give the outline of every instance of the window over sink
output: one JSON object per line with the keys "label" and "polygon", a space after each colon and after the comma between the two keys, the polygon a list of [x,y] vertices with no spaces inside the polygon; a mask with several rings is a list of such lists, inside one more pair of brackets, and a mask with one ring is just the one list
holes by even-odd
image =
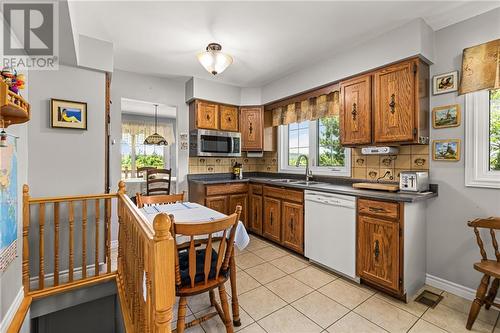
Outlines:
{"label": "window over sink", "polygon": [[466,108],[465,112],[466,118],[465,149],[466,156],[465,165],[465,180],[466,186],[477,187],[485,187],[500,188],[500,90],[482,91],[466,94]]}
{"label": "window over sink", "polygon": [[309,166],[313,174],[337,176],[351,176],[350,163],[350,149],[342,147],[340,143],[339,134],[340,129],[338,116],[327,117],[312,121],[306,121],[279,126],[279,162],[280,172],[297,173],[305,173],[306,159],[301,159],[299,167],[296,167],[297,160],[300,155],[306,155],[309,160]]}

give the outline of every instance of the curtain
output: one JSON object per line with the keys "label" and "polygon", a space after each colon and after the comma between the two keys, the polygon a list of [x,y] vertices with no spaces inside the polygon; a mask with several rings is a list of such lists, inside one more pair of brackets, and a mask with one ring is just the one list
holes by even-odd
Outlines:
{"label": "curtain", "polygon": [[[154,121],[146,120],[142,121],[136,120],[130,121],[122,121],[122,133],[136,135],[144,134],[144,138],[155,133],[155,126]],[[157,128],[158,134],[162,135],[167,141],[169,145],[175,143],[175,138],[174,131],[172,123],[161,123],[159,120]]]}
{"label": "curtain", "polygon": [[499,39],[464,49],[462,61],[462,74],[459,92],[463,94],[480,90],[491,89],[500,89],[500,39]]}
{"label": "curtain", "polygon": [[300,122],[307,120],[316,120],[321,118],[339,115],[340,107],[340,102],[339,91],[333,91],[333,92],[308,99],[298,102],[289,104],[272,110],[273,121],[272,126],[286,125],[291,123]]}

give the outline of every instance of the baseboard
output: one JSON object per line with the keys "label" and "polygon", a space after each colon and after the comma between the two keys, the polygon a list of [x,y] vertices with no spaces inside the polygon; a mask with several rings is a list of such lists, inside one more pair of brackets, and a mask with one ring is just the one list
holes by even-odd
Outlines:
{"label": "baseboard", "polygon": [[118,247],[118,240],[113,240],[112,242],[111,240],[111,245],[110,245],[112,250],[115,249],[119,248]]}
{"label": "baseboard", "polygon": [[[438,277],[426,273],[426,283],[430,286],[435,287],[448,292],[457,296],[459,296],[468,300],[474,300],[476,294],[476,290]],[[495,302],[500,302],[500,298],[498,296],[495,300]],[[479,280],[478,283],[479,286]]]}
{"label": "baseboard", "polygon": [[[59,272],[59,285],[64,284],[69,282],[69,270],[67,269]],[[54,273],[49,273],[44,275],[44,282],[45,286],[53,286],[54,282]],[[37,290],[39,286],[39,276],[30,276],[30,286],[31,290]],[[73,277],[74,281],[81,280],[83,275],[82,272],[82,267],[78,267],[74,269]],[[87,277],[95,276],[95,264],[90,264],[92,265],[87,265]],[[104,263],[99,263],[99,270],[106,264]],[[107,272],[102,272],[99,274],[104,274]]]}
{"label": "baseboard", "polygon": [[24,290],[22,285],[10,306],[5,316],[2,320],[0,324],[0,333],[5,333],[9,327],[9,326],[17,312],[24,298]]}

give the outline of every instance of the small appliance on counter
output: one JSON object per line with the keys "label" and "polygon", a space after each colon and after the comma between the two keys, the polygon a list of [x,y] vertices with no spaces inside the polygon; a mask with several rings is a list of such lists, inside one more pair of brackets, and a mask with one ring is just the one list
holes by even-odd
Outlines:
{"label": "small appliance on counter", "polygon": [[400,191],[407,192],[424,192],[429,191],[429,176],[428,172],[420,171],[401,171],[400,174],[400,186],[399,184]]}
{"label": "small appliance on counter", "polygon": [[235,162],[232,168],[232,179],[241,179],[243,178],[243,174],[242,165],[241,163]]}

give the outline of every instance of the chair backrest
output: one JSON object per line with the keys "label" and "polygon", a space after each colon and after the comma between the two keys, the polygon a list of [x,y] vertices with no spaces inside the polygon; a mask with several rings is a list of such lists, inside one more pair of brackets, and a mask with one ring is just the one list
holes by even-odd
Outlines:
{"label": "chair backrest", "polygon": [[144,175],[149,170],[153,170],[157,168],[153,167],[138,167],[137,170],[136,174],[138,178],[142,178]]}
{"label": "chair backrest", "polygon": [[153,169],[151,170],[147,170],[147,182],[146,193],[147,195],[162,194],[170,194],[171,176],[171,169]]}
{"label": "chair backrest", "polygon": [[483,260],[487,260],[487,254],[484,248],[484,244],[481,238],[479,230],[481,228],[485,229],[489,229],[492,241],[492,244],[494,249],[497,262],[500,262],[500,253],[498,247],[498,243],[495,234],[495,230],[500,230],[500,217],[491,217],[487,218],[481,218],[468,222],[468,226],[473,228],[476,236],[476,240],[478,245],[480,249],[481,256]]}
{"label": "chair backrest", "polygon": [[145,206],[164,204],[170,204],[178,202],[182,202],[184,199],[185,193],[184,191],[178,194],[164,195],[157,195],[149,196],[143,195],[139,193],[136,194],[136,199],[138,208],[142,208]]}
{"label": "chair backrest", "polygon": [[[233,255],[234,242],[237,224],[239,220],[242,208],[238,205],[234,213],[224,218],[213,221],[209,221],[198,223],[176,223],[173,215],[170,215],[176,247],[175,256],[175,267],[176,285],[181,286],[182,282],[179,261],[179,249],[185,249],[187,246],[189,267],[190,287],[194,288],[196,283],[195,279],[197,272],[197,259],[196,246],[201,243],[206,244],[206,247],[200,251],[205,251],[203,269],[204,277],[203,284],[208,284],[209,282],[218,278],[221,272],[227,272],[230,260]],[[213,277],[209,277],[212,269],[212,250],[214,241],[219,241],[217,252],[217,260],[215,264],[215,273]],[[178,244],[177,236],[187,236],[189,241]],[[218,237],[214,237],[214,235],[222,232],[222,236]]]}

